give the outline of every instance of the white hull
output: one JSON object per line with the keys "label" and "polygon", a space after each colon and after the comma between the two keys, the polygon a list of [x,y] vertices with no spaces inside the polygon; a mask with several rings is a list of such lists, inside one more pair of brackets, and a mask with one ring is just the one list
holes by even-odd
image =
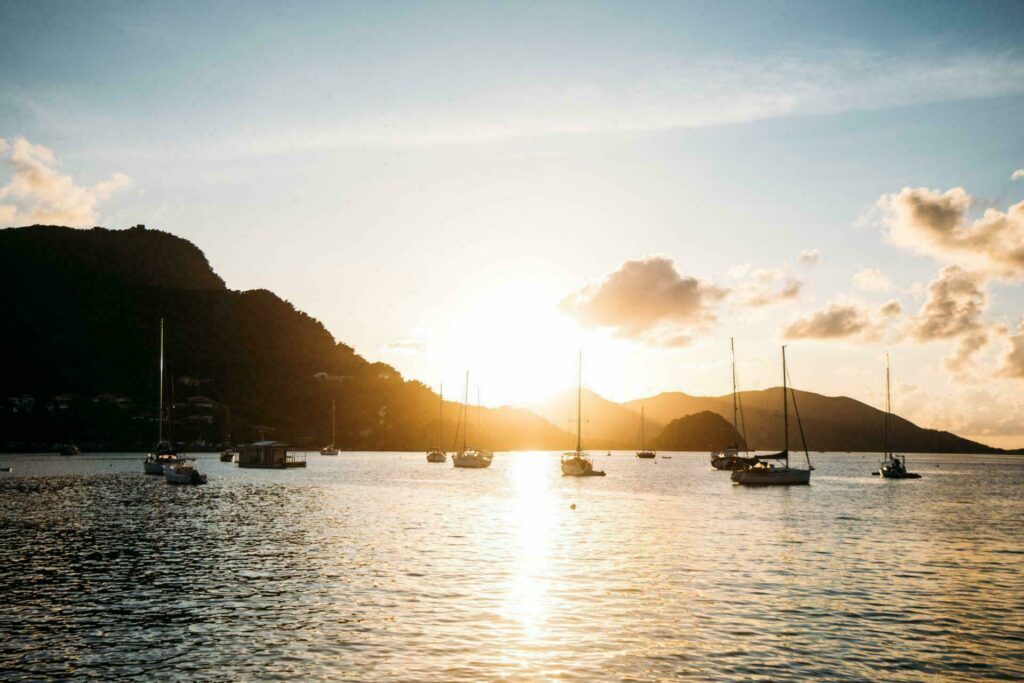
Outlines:
{"label": "white hull", "polygon": [[335,456],[339,455],[340,451],[338,449],[330,448],[325,448],[320,451],[320,455],[329,456]]}
{"label": "white hull", "polygon": [[165,466],[163,472],[166,482],[170,484],[185,485],[198,485],[207,483],[207,476],[191,468],[180,471],[175,470],[172,466]]}
{"label": "white hull", "polygon": [[151,454],[144,460],[144,473],[151,475],[160,475],[164,473],[164,466],[174,463],[179,459],[174,455],[162,455],[158,456]]}
{"label": "white hull", "polygon": [[486,468],[490,466],[494,455],[488,451],[467,451],[462,453],[453,454],[452,458],[453,466],[460,468]]}
{"label": "white hull", "polygon": [[809,484],[810,476],[810,470],[806,469],[784,468],[750,469],[733,471],[731,479],[738,484],[752,486],[788,485],[804,485]]}
{"label": "white hull", "polygon": [[589,455],[583,452],[569,452],[563,455],[561,462],[561,469],[563,476],[604,476],[605,472],[595,470],[591,459]]}

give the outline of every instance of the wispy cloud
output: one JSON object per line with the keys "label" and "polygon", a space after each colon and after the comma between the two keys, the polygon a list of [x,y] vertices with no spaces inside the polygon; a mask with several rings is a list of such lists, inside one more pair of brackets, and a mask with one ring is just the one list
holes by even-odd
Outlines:
{"label": "wispy cloud", "polygon": [[78,185],[70,175],[63,175],[57,170],[60,164],[52,150],[44,146],[33,144],[20,136],[9,140],[0,138],[0,158],[13,168],[13,174],[8,183],[0,187],[0,223],[9,224],[46,223],[73,226],[93,225],[97,219],[97,209],[100,203],[131,184],[127,175],[117,173],[106,180],[91,186]]}
{"label": "wispy cloud", "polygon": [[781,336],[788,340],[811,340],[830,341],[845,340],[860,344],[878,341],[884,335],[891,318],[899,314],[901,309],[898,302],[891,301],[876,309],[861,301],[853,300],[830,302],[822,308],[794,319],[781,327]]}
{"label": "wispy cloud", "polygon": [[864,268],[856,273],[853,278],[854,285],[860,290],[870,292],[876,292],[887,291],[893,289],[892,281],[878,269],[874,268]]}
{"label": "wispy cloud", "polygon": [[468,92],[441,100],[423,100],[395,113],[380,106],[358,119],[351,118],[336,125],[261,132],[258,136],[224,142],[237,153],[268,154],[338,146],[413,145],[471,143],[566,134],[573,135],[649,131],[740,124],[781,117],[808,116],[1008,95],[1024,92],[1024,58],[1014,55],[966,55],[918,60],[893,60],[892,55],[859,51],[835,51],[814,59],[783,54],[754,61],[720,58],[677,63],[670,58],[657,63],[628,65],[629,79],[571,82]]}
{"label": "wispy cloud", "polygon": [[803,249],[800,253],[798,257],[799,262],[804,265],[811,266],[815,265],[819,262],[820,252],[816,249]]}
{"label": "wispy cloud", "polygon": [[1014,171],[1011,175],[1011,180],[1015,180],[1019,179],[1024,178],[1024,168],[1021,168]]}

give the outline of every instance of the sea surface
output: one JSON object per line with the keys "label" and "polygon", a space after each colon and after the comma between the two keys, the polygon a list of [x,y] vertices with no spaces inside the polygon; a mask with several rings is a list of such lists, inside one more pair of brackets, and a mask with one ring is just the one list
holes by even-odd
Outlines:
{"label": "sea surface", "polygon": [[706,454],[679,454],[653,461],[595,453],[606,478],[562,478],[555,453],[498,453],[490,470],[468,470],[427,463],[421,453],[345,453],[334,458],[309,453],[307,470],[243,470],[204,454],[198,458],[211,483],[204,487],[175,487],[142,473],[141,454],[62,456],[0,455],[13,471],[0,476],[0,678],[12,680],[153,678],[189,680],[410,680],[419,681],[540,680],[1024,680],[1024,457],[911,455],[909,468],[925,475],[917,481],[889,481],[870,476],[878,458],[863,454],[810,454],[816,469],[809,487],[752,489],[733,486],[727,473],[710,470]]}

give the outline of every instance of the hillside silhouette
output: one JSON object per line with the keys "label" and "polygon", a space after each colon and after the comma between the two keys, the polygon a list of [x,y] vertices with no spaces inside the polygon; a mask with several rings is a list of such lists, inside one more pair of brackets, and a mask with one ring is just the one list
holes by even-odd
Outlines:
{"label": "hillside silhouette", "polygon": [[[237,291],[227,289],[196,245],[167,233],[138,227],[126,230],[82,230],[53,226],[0,229],[0,284],[5,291],[0,310],[8,332],[0,343],[0,383],[5,401],[0,416],[0,436],[6,449],[39,450],[70,439],[92,448],[147,448],[152,445],[158,392],[159,320],[165,320],[167,379],[174,392],[174,436],[178,441],[219,444],[229,431],[234,442],[249,441],[264,436],[316,448],[330,441],[330,404],[337,400],[337,445],[342,448],[416,450],[436,445],[438,412],[437,395],[419,382],[406,380],[390,365],[369,362],[338,341],[317,321],[267,290]],[[481,426],[474,445],[496,449],[562,448],[571,437],[528,411],[500,407],[472,414]],[[447,403],[444,413],[446,441],[453,435],[460,405]]]}
{"label": "hillside silhouette", "polygon": [[698,413],[675,419],[663,428],[650,446],[657,450],[680,451],[714,451],[737,445],[741,448],[745,448],[745,444],[729,422],[719,415],[709,411],[703,411]]}

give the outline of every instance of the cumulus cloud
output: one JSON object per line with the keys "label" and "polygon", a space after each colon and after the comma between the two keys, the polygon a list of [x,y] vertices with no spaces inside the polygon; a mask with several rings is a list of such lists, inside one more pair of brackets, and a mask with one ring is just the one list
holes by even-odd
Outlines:
{"label": "cumulus cloud", "polygon": [[695,334],[705,331],[716,321],[715,306],[728,294],[728,290],[701,279],[681,274],[672,259],[662,256],[649,256],[645,258],[627,261],[614,271],[574,292],[560,302],[560,309],[586,327],[606,328],[618,337],[636,340],[652,346],[672,347],[688,345]]}
{"label": "cumulus cloud", "polygon": [[70,175],[63,175],[57,170],[60,164],[52,150],[41,145],[35,145],[23,138],[17,137],[10,140],[0,138],[0,159],[13,169],[13,174],[8,183],[0,187],[0,221],[7,224],[18,223],[36,223],[84,226],[96,224],[98,205],[109,198],[116,192],[130,186],[130,180],[126,175],[118,173],[106,180],[91,186],[77,185]]}
{"label": "cumulus cloud", "polygon": [[950,262],[984,272],[995,277],[1010,279],[1024,279],[1024,201],[1011,206],[1005,212],[992,208],[986,209],[979,218],[969,222],[967,215],[974,200],[960,186],[943,192],[924,188],[904,187],[899,193],[883,195],[877,202],[893,242],[903,247],[945,259]]}
{"label": "cumulus cloud", "polygon": [[968,383],[984,379],[987,373],[979,369],[976,358],[980,351],[989,344],[990,338],[988,330],[982,328],[965,333],[959,337],[951,353],[943,357],[942,362],[944,368],[951,373],[954,380]]}
{"label": "cumulus cloud", "polygon": [[982,316],[988,305],[988,297],[983,276],[966,271],[954,265],[944,267],[938,277],[928,285],[926,299],[918,313],[907,320],[906,330],[915,340],[924,342],[940,339],[950,339],[966,333],[976,332],[984,326]]}
{"label": "cumulus cloud", "polygon": [[742,281],[733,290],[739,305],[751,308],[760,308],[788,302],[798,298],[802,290],[803,283],[785,268],[751,270],[748,265],[731,269],[730,274],[734,279]]}
{"label": "cumulus cloud", "polygon": [[1024,177],[1024,168],[1022,168],[1014,171],[1011,175],[1011,180],[1016,180]]}
{"label": "cumulus cloud", "polygon": [[883,337],[892,318],[898,315],[902,310],[901,304],[894,300],[875,308],[861,301],[849,300],[831,302],[821,309],[796,318],[783,326],[780,332],[783,338],[789,340],[809,339],[824,340],[845,340],[857,343],[868,343],[877,341]]}
{"label": "cumulus cloud", "polygon": [[815,249],[805,249],[800,252],[798,259],[801,264],[811,266],[817,264],[820,254],[819,250]]}
{"label": "cumulus cloud", "polygon": [[887,291],[893,289],[893,283],[879,269],[871,268],[864,268],[855,274],[853,278],[854,285],[860,290],[869,292],[878,291]]}
{"label": "cumulus cloud", "polygon": [[1007,347],[1000,364],[998,374],[1003,377],[1024,379],[1024,319],[1022,319],[1017,328],[1017,334],[1007,336]]}

